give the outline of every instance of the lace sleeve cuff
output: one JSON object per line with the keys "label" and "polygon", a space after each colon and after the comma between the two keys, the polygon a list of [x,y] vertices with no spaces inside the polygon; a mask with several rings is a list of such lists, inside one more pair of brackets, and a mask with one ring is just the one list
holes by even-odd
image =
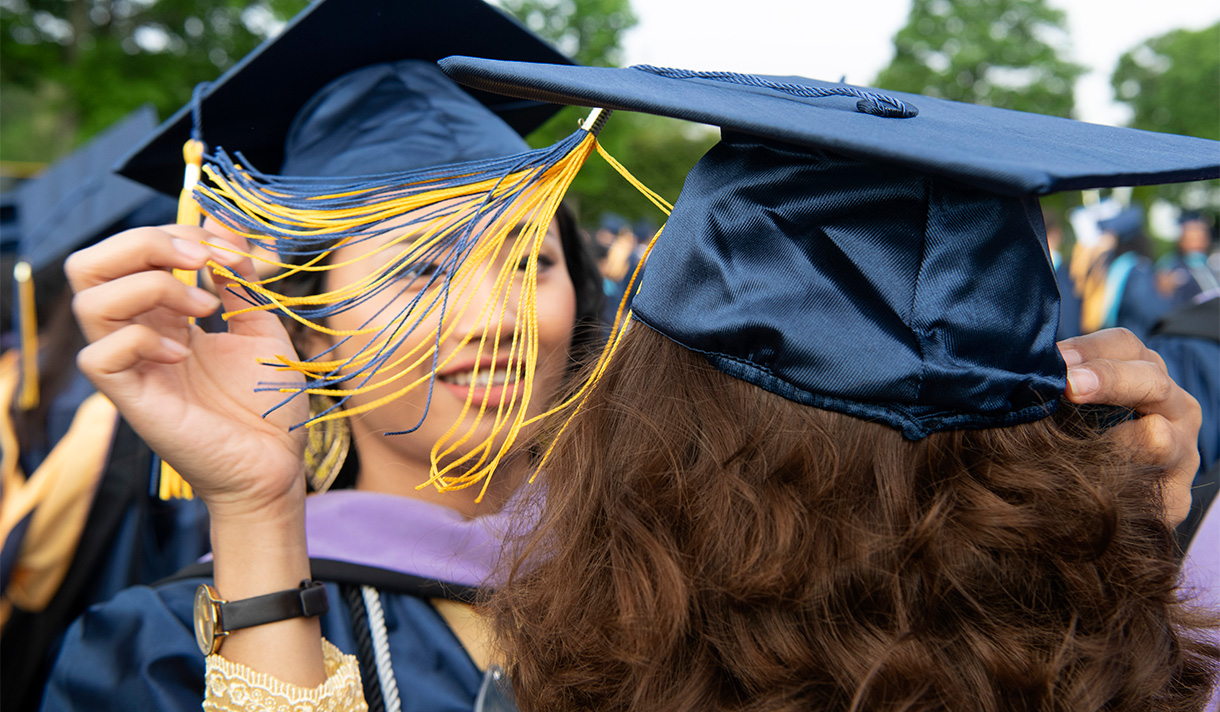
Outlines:
{"label": "lace sleeve cuff", "polygon": [[317,712],[367,712],[367,706],[363,697],[359,668],[354,656],[344,654],[330,642],[323,639],[322,644],[327,681],[315,688],[305,688],[282,682],[268,675],[257,672],[244,665],[227,660],[218,655],[212,655],[207,658],[205,699],[203,705],[204,712],[270,712],[278,710],[311,710]]}

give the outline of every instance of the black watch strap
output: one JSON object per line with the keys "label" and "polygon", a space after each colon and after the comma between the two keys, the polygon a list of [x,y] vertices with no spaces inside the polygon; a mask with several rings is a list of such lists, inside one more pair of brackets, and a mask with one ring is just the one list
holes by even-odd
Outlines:
{"label": "black watch strap", "polygon": [[325,614],[329,609],[328,595],[324,584],[318,581],[303,580],[298,588],[220,604],[220,629],[227,632],[298,617],[311,617]]}

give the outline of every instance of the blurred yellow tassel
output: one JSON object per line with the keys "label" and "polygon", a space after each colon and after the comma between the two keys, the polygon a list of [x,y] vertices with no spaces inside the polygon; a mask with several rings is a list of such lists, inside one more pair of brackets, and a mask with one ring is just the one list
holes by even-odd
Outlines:
{"label": "blurred yellow tassel", "polygon": [[38,334],[34,287],[31,266],[25,260],[16,264],[14,268],[14,278],[18,286],[18,296],[20,316],[21,360],[22,367],[21,384],[17,400],[19,408],[26,411],[32,410],[38,407],[40,401],[38,355]]}

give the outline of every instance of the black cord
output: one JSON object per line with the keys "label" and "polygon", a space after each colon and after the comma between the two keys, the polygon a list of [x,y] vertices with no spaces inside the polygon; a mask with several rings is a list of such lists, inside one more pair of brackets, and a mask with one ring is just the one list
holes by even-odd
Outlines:
{"label": "black cord", "polygon": [[385,708],[368,619],[361,586],[353,584],[340,584],[340,588],[348,606],[357,650],[357,657],[361,672],[365,699],[369,712],[385,712]]}

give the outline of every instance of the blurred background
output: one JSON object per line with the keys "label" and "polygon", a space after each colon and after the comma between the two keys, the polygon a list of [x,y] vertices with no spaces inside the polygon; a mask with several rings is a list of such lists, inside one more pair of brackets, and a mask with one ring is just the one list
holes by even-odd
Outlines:
{"label": "blurred background", "polygon": [[[499,5],[584,64],[611,66],[645,63],[688,68],[799,75],[912,92],[1117,125],[1220,139],[1220,6],[1201,0],[875,0],[863,3],[821,3],[768,0],[499,0]],[[187,101],[193,84],[216,77],[308,3],[303,0],[0,0],[0,192],[6,191],[143,103],[152,103],[163,119]],[[672,201],[688,169],[715,139],[713,130],[656,117],[619,114],[601,137],[608,150],[648,184]],[[578,178],[570,197],[586,226],[659,220],[655,210],[600,161],[593,160]],[[1168,250],[1177,231],[1177,208],[1202,211],[1214,226],[1220,210],[1220,185],[1210,183],[1138,189],[1120,199],[1148,210],[1148,230]],[[581,112],[563,112],[530,139],[543,146],[572,131]],[[1081,203],[1106,197],[1075,194],[1054,195],[1044,201],[1047,211],[1062,216]]]}

